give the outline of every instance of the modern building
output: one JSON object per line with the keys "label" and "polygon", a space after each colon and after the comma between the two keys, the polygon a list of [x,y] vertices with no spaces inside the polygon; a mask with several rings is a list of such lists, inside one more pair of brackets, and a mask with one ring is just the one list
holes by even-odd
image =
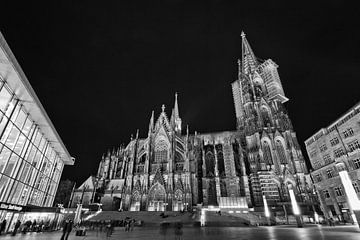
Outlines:
{"label": "modern building", "polygon": [[289,117],[284,106],[287,99],[284,94],[277,70],[277,65],[271,60],[261,61],[256,58],[244,34],[242,34],[242,55],[239,65],[238,79],[232,83],[232,88],[235,107],[237,127],[229,131],[190,134],[187,127],[184,131],[179,111],[177,95],[169,119],[163,106],[157,120],[152,112],[147,136],[142,138],[138,134],[126,145],[108,152],[102,157],[96,176],[90,178],[73,193],[72,201],[73,207],[79,202],[87,204],[101,200],[105,209],[119,209],[135,211],[142,210],[154,211],[169,210],[183,210],[196,205],[209,206],[248,208],[263,206],[263,195],[265,195],[270,206],[291,213],[289,189],[293,189],[301,206],[308,210],[312,204],[309,195],[311,191],[304,159]]}
{"label": "modern building", "polygon": [[[305,141],[306,148],[308,153],[313,170],[311,174],[319,197],[322,209],[326,217],[342,220],[349,220],[352,213],[349,203],[349,197],[346,193],[346,187],[343,183],[339,174],[339,170],[346,170],[352,183],[352,187],[356,193],[358,198],[360,197],[360,127],[360,103],[358,103],[329,126],[321,129],[311,137]],[[339,164],[344,167],[339,168]]]}
{"label": "modern building", "polygon": [[74,164],[74,160],[69,153],[58,134],[26,77],[6,42],[2,34],[0,32],[0,221],[7,219],[7,230],[11,230],[13,223],[19,220],[23,221],[31,219],[36,215],[36,217],[45,216],[43,211],[40,207],[52,207],[53,201],[64,165],[70,165]]}

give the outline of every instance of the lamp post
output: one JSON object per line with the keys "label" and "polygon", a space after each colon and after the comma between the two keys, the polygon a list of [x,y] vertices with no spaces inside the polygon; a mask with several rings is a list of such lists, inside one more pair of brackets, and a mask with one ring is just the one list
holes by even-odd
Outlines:
{"label": "lamp post", "polygon": [[358,223],[360,228],[360,201],[358,197],[352,184],[352,182],[347,171],[346,172],[346,167],[344,163],[342,162],[337,162],[336,165],[343,186],[345,191],[347,200],[350,210],[352,213],[352,217],[354,221]]}
{"label": "lamp post", "polygon": [[271,225],[270,218],[270,213],[267,202],[265,195],[264,193],[263,195],[264,211],[265,216],[267,220],[267,222],[269,226]]}
{"label": "lamp post", "polygon": [[303,227],[303,223],[302,222],[300,210],[294,194],[294,192],[291,185],[289,185],[289,193],[291,201],[293,212],[293,213],[295,216],[297,222],[297,226],[299,227]]}

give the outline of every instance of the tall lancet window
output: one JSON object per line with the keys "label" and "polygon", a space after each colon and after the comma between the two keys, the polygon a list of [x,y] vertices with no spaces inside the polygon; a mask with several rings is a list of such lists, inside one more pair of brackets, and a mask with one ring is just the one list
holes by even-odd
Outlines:
{"label": "tall lancet window", "polygon": [[155,162],[159,163],[163,162],[167,162],[168,154],[168,146],[166,142],[163,140],[161,140],[157,142],[155,148]]}
{"label": "tall lancet window", "polygon": [[271,149],[267,141],[263,142],[263,152],[264,160],[267,165],[273,165],[273,162],[271,153]]}
{"label": "tall lancet window", "polygon": [[284,147],[281,141],[280,140],[276,140],[275,144],[276,146],[276,148],[279,158],[281,164],[287,164],[286,156]]}
{"label": "tall lancet window", "polygon": [[270,126],[271,126],[271,121],[269,112],[267,108],[263,107],[261,109],[261,116],[265,127]]}

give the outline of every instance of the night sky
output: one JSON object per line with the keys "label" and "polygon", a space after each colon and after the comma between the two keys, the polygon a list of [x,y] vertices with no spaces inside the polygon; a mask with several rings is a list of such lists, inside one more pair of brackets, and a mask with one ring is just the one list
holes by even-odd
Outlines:
{"label": "night sky", "polygon": [[319,4],[315,1],[296,5],[292,0],[282,4],[278,1],[190,1],[173,0],[152,1],[62,1],[7,1],[1,3],[0,29],[69,151],[76,160],[75,166],[65,166],[62,178],[81,182],[91,174],[95,174],[102,155],[109,148],[129,142],[130,136],[139,128],[141,137],[146,137],[152,109],[157,119],[162,103],[167,106],[166,111],[169,117],[174,100],[174,93],[178,92],[180,115],[184,125],[188,124],[191,134],[196,130],[201,133],[235,129],[235,114],[230,83],[237,78],[237,60],[241,55],[241,30],[245,31],[248,40],[256,56],[261,59],[272,58],[279,66],[279,72],[285,93],[290,100],[286,105],[305,155],[304,141],[322,127],[328,125],[359,101],[360,61],[359,8],[343,1],[329,1]]}

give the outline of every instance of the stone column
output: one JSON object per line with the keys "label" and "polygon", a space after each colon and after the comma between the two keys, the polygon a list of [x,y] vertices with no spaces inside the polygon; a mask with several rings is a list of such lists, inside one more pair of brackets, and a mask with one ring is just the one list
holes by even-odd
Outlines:
{"label": "stone column", "polygon": [[213,143],[214,149],[215,165],[215,177],[216,189],[217,201],[219,205],[221,195],[220,182],[218,167],[218,160],[217,155],[216,144],[214,140]]}

